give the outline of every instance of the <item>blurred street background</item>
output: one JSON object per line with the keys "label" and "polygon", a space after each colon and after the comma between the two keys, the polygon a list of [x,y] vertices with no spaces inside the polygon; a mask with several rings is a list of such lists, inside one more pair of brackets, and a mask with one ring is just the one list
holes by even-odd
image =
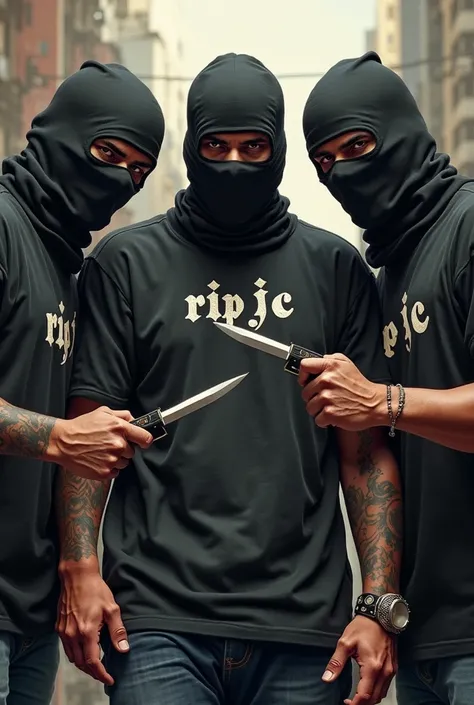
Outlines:
{"label": "blurred street background", "polygon": [[[186,174],[180,153],[186,124],[186,98],[191,79],[215,56],[232,51],[252,54],[261,60],[280,78],[286,96],[288,149],[287,169],[281,191],[292,201],[292,210],[302,218],[339,234],[363,249],[361,234],[320,184],[305,152],[301,123],[303,104],[319,76],[337,61],[375,48],[386,64],[398,71],[415,96],[440,149],[451,154],[454,164],[466,174],[474,177],[474,0],[296,0],[290,3],[276,3],[270,0],[145,0],[0,0],[0,158],[22,150],[32,117],[47,105],[59,83],[88,59],[123,63],[145,81],[159,100],[166,118],[166,136],[158,167],[142,193],[116,215],[107,231],[158,214],[172,205],[175,192],[186,185]],[[101,687],[66,663],[62,664],[53,705],[100,705],[107,702]],[[360,584],[352,541],[347,539],[355,576],[354,593],[358,594]],[[396,705],[393,692],[384,705]],[[94,234],[95,244],[106,231]]]}

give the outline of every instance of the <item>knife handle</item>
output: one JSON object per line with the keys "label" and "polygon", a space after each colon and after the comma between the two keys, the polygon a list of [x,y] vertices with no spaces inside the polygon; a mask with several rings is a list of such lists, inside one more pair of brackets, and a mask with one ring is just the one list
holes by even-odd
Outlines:
{"label": "knife handle", "polygon": [[[322,355],[304,347],[293,344],[291,344],[289,353],[284,367],[285,371],[298,376],[300,369],[300,364],[303,359],[318,357],[322,357]],[[314,376],[310,377],[314,379]]]}
{"label": "knife handle", "polygon": [[162,416],[161,410],[158,408],[133,420],[131,424],[145,429],[151,433],[155,441],[167,436],[166,426]]}

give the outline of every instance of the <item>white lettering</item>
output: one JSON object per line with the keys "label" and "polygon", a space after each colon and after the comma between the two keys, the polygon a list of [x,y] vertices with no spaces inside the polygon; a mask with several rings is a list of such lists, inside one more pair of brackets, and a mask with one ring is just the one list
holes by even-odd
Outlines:
{"label": "white lettering", "polygon": [[253,294],[257,301],[257,308],[255,314],[255,318],[249,320],[248,325],[255,330],[259,329],[265,321],[267,312],[266,298],[268,291],[263,289],[266,283],[267,282],[260,278],[256,280],[255,284],[258,288],[258,291]]}
{"label": "white lettering", "polygon": [[427,330],[430,318],[428,315],[423,321],[418,317],[423,314],[425,310],[424,304],[418,301],[414,305],[412,309],[411,316],[411,321],[414,331],[419,334],[423,334]]}
{"label": "white lettering", "polygon": [[[402,297],[401,321],[404,331],[405,346],[407,351],[411,352],[413,341],[413,332],[419,335],[425,333],[428,327],[430,319],[430,315],[422,316],[425,312],[425,305],[420,301],[416,301],[409,311],[408,304],[408,295],[405,291]],[[384,352],[386,357],[390,358],[394,356],[399,332],[393,321],[384,327],[383,332],[383,338]]]}
{"label": "white lettering", "polygon": [[279,318],[284,319],[289,317],[294,312],[294,308],[285,309],[284,304],[290,304],[292,300],[292,296],[288,293],[284,292],[275,297],[272,302],[272,310],[275,315]]}
{"label": "white lettering", "polygon": [[395,353],[394,350],[397,341],[398,335],[398,331],[394,323],[390,322],[383,330],[383,339],[384,351],[385,355],[389,358],[393,357]]}
{"label": "white lettering", "polygon": [[64,365],[68,359],[72,356],[75,340],[76,326],[76,312],[74,312],[73,317],[71,321],[65,318],[65,304],[61,301],[58,306],[60,316],[56,313],[46,313],[46,328],[47,334],[45,340],[50,346],[56,345],[58,349],[62,351],[62,355],[60,364]]}
{"label": "white lettering", "polygon": [[206,302],[205,296],[201,295],[195,296],[189,295],[185,300],[188,305],[188,312],[184,320],[190,320],[193,324],[202,316],[198,312],[198,308],[204,306]]}
{"label": "white lettering", "polygon": [[407,293],[405,292],[402,298],[402,302],[403,306],[401,312],[403,324],[405,332],[406,349],[409,353],[411,350],[411,330],[409,326],[408,317],[408,313],[406,304],[407,302]]}
{"label": "white lettering", "polygon": [[241,315],[244,309],[244,302],[240,296],[236,295],[227,294],[222,297],[225,303],[224,320],[228,325],[232,325],[237,318]]}
{"label": "white lettering", "polygon": [[209,303],[209,311],[206,317],[213,320],[213,321],[217,321],[221,316],[219,309],[219,294],[215,293],[220,286],[216,281],[213,281],[207,285],[211,289],[212,293],[207,296]]}

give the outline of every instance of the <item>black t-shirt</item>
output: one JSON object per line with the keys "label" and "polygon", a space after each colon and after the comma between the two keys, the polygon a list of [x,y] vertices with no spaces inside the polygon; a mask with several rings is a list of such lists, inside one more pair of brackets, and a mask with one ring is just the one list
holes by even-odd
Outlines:
{"label": "black t-shirt", "polygon": [[[451,450],[416,436],[400,433],[400,460],[405,496],[405,537],[402,587],[412,609],[411,624],[401,642],[401,656],[427,659],[474,653],[474,563],[472,556],[474,545],[474,455]],[[381,270],[379,283],[383,306],[384,330],[384,347],[394,381],[409,387],[447,389],[474,382],[474,184],[467,184],[460,189],[433,228],[423,239],[408,263],[402,268]]]}
{"label": "black t-shirt", "polygon": [[[33,411],[54,416],[64,417],[75,335],[76,281],[73,276],[62,272],[52,260],[21,207],[8,192],[0,187],[0,396],[12,404]],[[53,629],[57,610],[57,543],[53,504],[54,465],[30,459],[0,455],[0,629],[33,636]]]}
{"label": "black t-shirt", "polygon": [[304,407],[297,379],[283,371],[283,361],[234,342],[212,324],[217,320],[243,326],[285,343],[294,342],[323,353],[344,352],[373,380],[388,375],[381,344],[379,306],[375,282],[357,251],[341,238],[300,222],[293,236],[279,249],[257,256],[227,257],[198,249],[172,232],[166,218],[162,216],[112,234],[100,243],[86,263],[80,279],[81,320],[71,393],[118,407],[129,407],[135,416],[160,406],[164,409],[226,379],[250,371],[249,377],[223,399],[169,426],[169,435],[144,452],[137,451],[132,464],[115,480],[104,524],[104,575],[116,597],[129,631],[155,629],[240,638],[262,639],[333,647],[350,618],[352,579],[346,551],[344,526],[338,499],[338,450],[334,432],[317,428]]}

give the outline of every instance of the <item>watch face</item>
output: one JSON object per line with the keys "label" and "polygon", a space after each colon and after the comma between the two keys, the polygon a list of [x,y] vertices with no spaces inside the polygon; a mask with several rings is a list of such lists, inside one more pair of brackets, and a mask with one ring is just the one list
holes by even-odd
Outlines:
{"label": "watch face", "polygon": [[390,609],[390,616],[393,627],[397,629],[401,630],[405,629],[408,623],[409,619],[409,610],[407,606],[404,601],[397,599],[399,600],[395,600]]}

